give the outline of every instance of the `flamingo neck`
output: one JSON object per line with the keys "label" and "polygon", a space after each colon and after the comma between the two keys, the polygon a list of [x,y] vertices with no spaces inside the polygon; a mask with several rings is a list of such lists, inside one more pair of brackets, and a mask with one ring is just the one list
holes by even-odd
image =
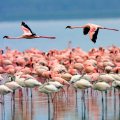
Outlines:
{"label": "flamingo neck", "polygon": [[11,37],[9,35],[7,39],[21,39],[23,37]]}
{"label": "flamingo neck", "polygon": [[71,29],[80,28],[84,28],[84,26],[71,26]]}

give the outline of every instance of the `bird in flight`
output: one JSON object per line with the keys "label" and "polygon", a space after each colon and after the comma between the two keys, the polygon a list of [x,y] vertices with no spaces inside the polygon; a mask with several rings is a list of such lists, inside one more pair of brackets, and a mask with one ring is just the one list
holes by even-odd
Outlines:
{"label": "bird in flight", "polygon": [[77,28],[83,28],[83,34],[85,35],[89,34],[89,36],[93,43],[96,43],[97,37],[99,30],[100,29],[104,29],[116,31],[118,31],[120,30],[108,28],[94,24],[88,23],[88,24],[81,26],[67,26],[66,28],[72,29]]}
{"label": "bird in flight", "polygon": [[28,26],[25,22],[21,22],[21,28],[24,33],[20,36],[18,37],[5,36],[2,38],[11,39],[24,39],[22,38],[28,39],[41,38],[55,39],[56,37],[45,36],[41,36],[37,35],[31,31],[33,30],[29,29],[31,28],[29,27]]}

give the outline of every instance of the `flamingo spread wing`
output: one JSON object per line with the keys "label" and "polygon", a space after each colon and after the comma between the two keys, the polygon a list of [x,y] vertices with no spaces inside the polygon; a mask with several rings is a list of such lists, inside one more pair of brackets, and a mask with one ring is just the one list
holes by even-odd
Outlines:
{"label": "flamingo spread wing", "polygon": [[21,25],[21,27],[25,35],[34,35],[36,34],[32,32],[32,31],[25,22],[22,22]]}
{"label": "flamingo spread wing", "polygon": [[92,42],[96,43],[97,36],[99,31],[99,28],[92,27],[94,28],[91,28],[89,32],[89,36],[92,41]]}

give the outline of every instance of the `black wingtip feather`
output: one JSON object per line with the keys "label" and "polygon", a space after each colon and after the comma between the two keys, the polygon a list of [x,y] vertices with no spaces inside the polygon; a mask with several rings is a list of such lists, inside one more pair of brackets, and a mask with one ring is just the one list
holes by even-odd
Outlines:
{"label": "black wingtip feather", "polygon": [[36,35],[37,34],[33,33],[31,29],[30,30],[30,26],[29,28],[28,25],[23,21],[22,20],[21,25],[22,25],[28,29],[29,29],[32,34],[32,35]]}
{"label": "black wingtip feather", "polygon": [[96,43],[97,37],[99,30],[99,28],[97,28],[97,29],[93,35],[93,38],[91,39],[93,43]]}

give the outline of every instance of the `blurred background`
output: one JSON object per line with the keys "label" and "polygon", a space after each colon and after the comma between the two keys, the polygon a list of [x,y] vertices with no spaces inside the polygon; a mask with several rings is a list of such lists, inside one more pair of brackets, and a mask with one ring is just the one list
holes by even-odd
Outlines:
{"label": "blurred background", "polygon": [[[120,1],[118,0],[102,0],[98,1],[94,0],[19,0],[21,1],[13,0],[1,0],[0,7],[0,30],[1,34],[0,35],[1,40],[0,43],[0,47],[4,48],[2,47],[8,46],[14,49],[24,50],[33,47],[46,51],[52,49],[62,49],[66,48],[69,41],[73,42],[72,43],[72,47],[80,47],[85,50],[88,50],[94,47],[105,46],[118,45],[119,47],[120,43],[120,36],[119,32],[117,32],[102,30],[99,33],[97,43],[95,44],[91,42],[88,36],[84,36],[81,29],[73,30],[67,30],[64,28],[68,25],[80,25],[78,26],[88,23],[92,23],[101,25],[107,27],[120,29],[120,6],[119,8]],[[32,30],[39,35],[57,36],[57,39],[53,41],[52,40],[44,39],[22,40],[11,40],[2,39],[4,35],[18,36],[22,34],[22,32],[20,28],[21,21],[25,21]]]}
{"label": "blurred background", "polygon": [[17,20],[43,20],[66,19],[71,19],[96,18],[104,18],[119,17],[120,15],[120,9],[119,4],[120,6],[120,1],[118,0],[102,0],[98,1],[94,0],[18,0],[1,0],[0,7],[0,20],[3,21],[7,21],[12,20],[10,21]]}

